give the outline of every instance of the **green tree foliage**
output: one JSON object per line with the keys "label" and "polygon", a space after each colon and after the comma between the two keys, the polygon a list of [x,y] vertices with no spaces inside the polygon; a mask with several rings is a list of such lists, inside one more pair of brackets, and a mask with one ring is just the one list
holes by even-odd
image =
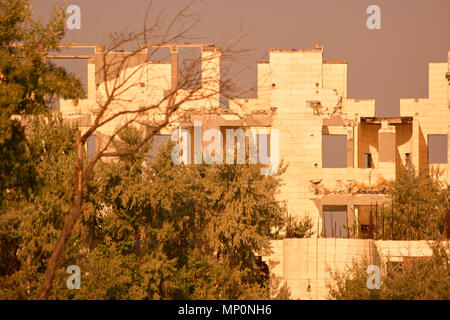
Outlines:
{"label": "green tree foliage", "polygon": [[[148,145],[138,152],[99,164],[88,178],[85,190],[82,218],[77,221],[61,259],[50,298],[59,299],[189,299],[266,298],[277,294],[269,291],[267,274],[258,256],[267,250],[269,239],[277,236],[284,223],[285,210],[276,199],[281,175],[262,176],[258,165],[176,166],[171,162],[169,144],[150,168],[143,165]],[[75,148],[78,129],[68,125],[48,112],[52,99],[59,97],[74,99],[84,96],[79,80],[50,62],[46,56],[48,52],[57,51],[64,34],[64,12],[57,8],[47,23],[31,20],[32,9],[27,0],[0,0],[0,258],[0,298],[35,298],[53,250],[75,198],[74,170],[76,159]],[[66,267],[73,264],[82,267],[82,290],[68,290],[66,286]],[[118,150],[135,146],[142,138],[142,133],[130,128],[120,134],[114,146]]]}
{"label": "green tree foliage", "polygon": [[[36,183],[34,192],[27,198],[15,199],[15,201],[9,201],[0,208],[0,245],[2,258],[0,262],[0,283],[4,290],[0,292],[0,297],[13,298],[31,298],[31,293],[38,289],[40,276],[45,270],[46,262],[51,253],[55,241],[64,221],[64,217],[69,211],[69,206],[72,196],[71,192],[73,183],[72,178],[73,165],[75,160],[74,139],[77,128],[64,125],[61,118],[49,117],[36,117],[29,124],[27,142],[29,149],[29,158],[36,171]],[[78,248],[76,240],[67,252],[77,252]]]}
{"label": "green tree foliage", "polygon": [[[268,284],[258,264],[257,254],[268,247],[268,241],[283,225],[284,208],[276,201],[275,196],[279,183],[279,177],[262,176],[258,166],[216,165],[177,166],[172,163],[170,156],[173,145],[167,144],[149,169],[142,166],[146,153],[121,158],[118,162],[101,164],[89,188],[90,200],[96,209],[91,216],[84,216],[85,221],[95,221],[96,226],[90,234],[96,255],[101,251],[101,258],[95,261],[88,259],[90,263],[113,266],[119,263],[130,273],[118,287],[107,289],[105,298],[111,298],[110,292],[114,292],[114,298],[165,299],[235,299],[245,297],[268,297]],[[122,143],[131,145],[140,140],[132,136],[141,134],[132,129],[121,135]],[[104,274],[88,275],[85,281],[90,282]],[[88,294],[88,290],[81,289],[77,297]],[[116,277],[111,274],[111,285]],[[106,254],[112,249],[115,254]],[[123,259],[115,260],[118,254]]]}
{"label": "green tree foliage", "polygon": [[313,223],[311,217],[307,216],[299,218],[300,217],[293,217],[289,215],[286,220],[286,231],[285,238],[310,238],[314,234],[313,227]]}
{"label": "green tree foliage", "polygon": [[382,231],[382,224],[384,224],[384,239],[389,240],[436,240],[445,238],[445,221],[446,215],[450,208],[449,202],[450,198],[449,188],[443,180],[439,171],[431,170],[423,170],[418,173],[413,169],[401,171],[389,191],[389,195],[392,199],[391,203],[388,207],[381,211],[376,227],[379,238]]}
{"label": "green tree foliage", "polygon": [[450,259],[449,255],[441,245],[432,244],[433,254],[431,257],[423,257],[411,259],[405,259],[403,263],[399,262],[390,262],[388,257],[382,258],[379,264],[381,269],[381,289],[367,289],[367,283],[368,275],[366,271],[369,264],[367,261],[355,261],[343,271],[332,272],[329,295],[331,299],[344,300],[446,300],[450,299]]}
{"label": "green tree foliage", "polygon": [[35,115],[47,112],[51,99],[56,97],[73,98],[78,98],[84,95],[80,81],[46,59],[46,54],[50,51],[60,51],[59,45],[64,35],[64,10],[55,8],[50,19],[45,23],[31,19],[32,9],[27,0],[0,0],[0,203],[5,197],[8,190],[8,197],[18,196],[18,190],[28,195],[35,185],[35,171],[29,158],[30,154],[24,131],[23,122],[27,115]]}
{"label": "green tree foliage", "polygon": [[[277,176],[262,176],[258,165],[174,165],[171,160],[172,143],[162,148],[151,166],[145,166],[147,145],[137,153],[107,162],[100,162],[88,184],[85,196],[86,208],[72,235],[55,278],[55,283],[49,298],[54,299],[225,299],[287,297],[285,286],[281,291],[269,292],[269,278],[259,257],[267,249],[271,238],[276,238],[284,225],[285,208],[275,199],[283,170]],[[64,124],[61,119],[50,119],[48,123],[43,120],[36,120],[30,130],[30,149],[38,156],[34,158],[39,175],[40,192],[29,199],[24,199],[11,210],[0,215],[0,230],[1,244],[8,261],[2,261],[0,279],[0,298],[31,298],[35,296],[52,248],[69,208],[73,183],[71,172],[75,158],[74,151],[76,129]],[[67,274],[64,270],[73,263],[82,269],[81,290],[68,290],[66,285]],[[130,128],[122,133],[115,145],[116,149],[127,148],[139,141],[140,131]]]}
{"label": "green tree foliage", "polygon": [[[412,257],[405,257],[403,263],[389,261],[389,257],[381,257],[377,264],[381,267],[381,278],[382,284],[380,290],[369,290],[366,283],[368,276],[366,271],[369,264],[366,260],[356,261],[343,271],[333,272],[330,287],[330,297],[336,299],[450,299],[450,258],[440,241],[430,244],[433,250],[433,256],[420,258]],[[389,240],[445,240],[445,218],[449,208],[449,188],[443,181],[439,172],[424,170],[417,173],[412,169],[401,171],[389,191],[392,201],[390,206],[381,211],[376,228],[379,236],[384,221],[384,239]]]}

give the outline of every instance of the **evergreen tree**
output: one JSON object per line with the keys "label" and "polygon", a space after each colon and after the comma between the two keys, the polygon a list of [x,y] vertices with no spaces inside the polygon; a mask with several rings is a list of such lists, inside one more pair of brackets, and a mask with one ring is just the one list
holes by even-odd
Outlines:
{"label": "evergreen tree", "polygon": [[[278,232],[284,225],[285,207],[275,199],[281,176],[262,176],[258,165],[174,165],[170,157],[173,144],[163,147],[150,167],[145,165],[147,146],[137,153],[120,157],[113,161],[100,162],[87,186],[84,199],[86,207],[70,238],[55,276],[55,282],[48,298],[55,299],[223,299],[289,297],[275,290],[269,291],[269,278],[260,258],[270,239],[278,237]],[[61,118],[36,118],[29,130],[29,140],[41,187],[39,193],[18,202],[11,213],[0,215],[0,242],[6,257],[1,261],[0,298],[34,298],[61,226],[70,209],[74,181],[70,173],[76,160],[74,136],[77,128],[64,124]],[[70,265],[78,265],[82,270],[81,290],[68,290],[66,286],[67,275],[66,268]],[[121,133],[115,145],[117,149],[132,147],[142,134],[138,129],[129,128]]]}
{"label": "evergreen tree", "polygon": [[[0,245],[2,257],[0,264],[0,294],[0,298],[31,298],[35,295],[57,236],[69,211],[69,204],[73,197],[72,191],[74,182],[72,178],[72,174],[75,157],[74,139],[77,128],[64,124],[62,118],[50,116],[46,117],[40,116],[32,119],[27,126],[27,135],[28,155],[30,163],[35,169],[35,177],[38,187],[26,198],[17,198],[0,207]],[[78,238],[80,233],[75,233],[72,245],[68,249],[63,262],[66,266],[74,263],[80,249]]]}
{"label": "evergreen tree", "polygon": [[[174,165],[170,157],[173,145],[169,144],[163,148],[150,168],[142,166],[146,153],[121,158],[116,162],[101,164],[87,190],[95,209],[92,216],[85,216],[83,221],[96,221],[97,228],[91,229],[91,243],[95,243],[92,257],[87,260],[87,270],[92,268],[100,272],[86,276],[87,286],[76,294],[78,298],[91,296],[91,281],[97,284],[99,278],[110,277],[110,281],[100,281],[108,287],[103,290],[104,298],[111,298],[110,292],[114,292],[114,298],[165,299],[228,299],[269,297],[268,279],[261,269],[258,256],[268,247],[268,240],[275,237],[284,224],[284,208],[275,198],[280,181],[278,176],[262,176],[258,165],[198,165],[194,166]],[[130,144],[140,141],[132,135],[139,135],[138,131],[130,129],[120,136],[123,143]],[[101,273],[115,267],[109,276]],[[122,277],[118,277],[119,265],[123,268]],[[98,264],[109,267],[99,269]],[[118,285],[116,278],[124,281]]]}
{"label": "evergreen tree", "polygon": [[28,195],[33,191],[36,185],[36,173],[29,158],[30,155],[25,135],[24,122],[28,116],[46,113],[51,100],[56,97],[73,98],[83,97],[83,91],[80,81],[46,59],[47,52],[60,50],[59,45],[64,35],[64,12],[60,9],[55,9],[49,21],[45,23],[31,20],[32,9],[27,0],[0,0],[0,204],[6,197],[13,198],[23,194]]}

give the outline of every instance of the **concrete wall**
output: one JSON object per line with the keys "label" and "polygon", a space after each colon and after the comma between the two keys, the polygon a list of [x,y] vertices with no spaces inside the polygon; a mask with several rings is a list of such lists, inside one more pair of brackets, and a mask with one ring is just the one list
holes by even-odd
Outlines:
{"label": "concrete wall", "polygon": [[[413,163],[416,168],[423,169],[433,167],[443,170],[445,180],[450,183],[450,175],[449,164],[434,164],[430,165],[428,162],[428,140],[427,138],[429,134],[447,134],[450,140],[450,100],[449,95],[450,89],[450,84],[446,77],[450,65],[450,61],[446,63],[429,63],[429,97],[422,99],[400,99],[400,112],[402,116],[407,116],[414,117],[414,124],[412,130],[413,137],[409,143],[412,145],[412,153]],[[448,148],[447,154],[450,155],[450,148]]]}
{"label": "concrete wall", "polygon": [[341,95],[343,98],[347,98],[347,64],[345,61],[339,62],[333,62],[323,61],[323,87],[327,89],[335,89],[339,95]]}
{"label": "concrete wall", "polygon": [[[379,257],[385,257],[392,261],[402,261],[403,257],[420,257],[432,255],[432,250],[427,241],[392,241],[353,239],[321,238],[320,239],[307,238],[303,239],[287,239],[272,241],[272,253],[262,258],[268,264],[272,273],[286,283],[291,291],[291,298],[295,299],[310,300],[324,299],[328,298],[328,291],[327,286],[330,282],[330,272],[341,271],[355,260],[365,259],[369,264],[379,264]],[[445,245],[449,248],[448,241]]]}
{"label": "concrete wall", "polygon": [[308,239],[288,239],[272,241],[273,254],[262,258],[269,265],[276,265],[270,269],[273,274],[285,281],[291,292],[291,298],[304,300],[313,299],[325,299],[328,291],[326,286],[330,279],[330,273],[326,270],[341,270],[354,259],[359,259],[365,256],[369,259],[373,256],[373,241],[369,240],[363,240],[327,238],[317,239],[310,238]]}
{"label": "concrete wall", "polygon": [[[310,216],[315,224],[316,236],[322,233],[322,205],[334,199],[336,205],[368,204],[383,200],[383,194],[358,196],[352,190],[356,188],[376,188],[395,178],[401,166],[406,165],[404,153],[412,153],[412,163],[419,169],[428,168],[427,158],[427,135],[432,134],[446,134],[450,133],[449,84],[445,76],[449,69],[449,63],[431,63],[429,69],[429,97],[425,99],[401,99],[400,104],[401,117],[413,117],[409,122],[393,123],[386,119],[375,122],[364,122],[366,118],[375,119],[375,101],[371,99],[347,99],[347,62],[324,62],[322,45],[309,50],[286,50],[270,49],[268,62],[258,63],[258,86],[256,99],[231,99],[224,119],[230,119],[227,123],[212,121],[207,127],[270,127],[279,131],[279,155],[289,167],[283,177],[283,185],[278,199],[286,202],[289,214],[296,216]],[[131,76],[130,83],[138,83],[120,97],[124,100],[111,106],[112,111],[136,109],[140,106],[159,102],[167,90],[176,87],[176,50],[172,47],[172,64],[143,62],[141,57],[135,61],[121,75],[121,79]],[[198,99],[207,94],[209,97],[183,103],[181,110],[193,110],[198,114],[220,113],[219,86],[221,49],[210,45],[202,45],[202,88],[197,94]],[[97,54],[88,64],[88,98],[77,102],[61,100],[60,109],[65,118],[83,119],[83,125],[88,126],[98,110],[98,102],[105,98],[105,86],[111,87],[114,79],[109,79],[107,83],[99,82],[99,58]],[[347,168],[323,168],[322,155],[322,134],[341,134],[347,136],[346,158]],[[263,125],[245,122],[246,116],[270,111],[271,123]],[[98,130],[101,135],[109,136],[127,117],[113,121]],[[163,117],[165,105],[143,116],[142,120],[151,120]],[[363,168],[364,153],[372,154],[373,168]],[[450,170],[447,164],[434,165],[444,171],[444,178],[449,181]],[[169,133],[180,126],[179,120],[163,131]],[[179,90],[177,100],[189,95],[189,90]],[[119,57],[126,53],[117,53]],[[333,194],[342,196],[333,198]]]}
{"label": "concrete wall", "polygon": [[[283,179],[284,184],[281,192],[280,199],[287,202],[288,211],[291,215],[304,216],[310,216],[321,232],[321,209],[312,200],[315,196],[311,186],[311,181],[322,180],[324,184],[331,184],[330,188],[336,187],[337,181],[346,181],[352,178],[354,172],[347,168],[337,169],[322,168],[322,136],[324,128],[324,119],[328,118],[337,111],[345,119],[354,119],[356,108],[359,114],[374,116],[374,100],[347,100],[347,62],[323,62],[323,49],[320,45],[311,50],[283,50],[271,49],[269,53],[269,73],[261,71],[261,76],[269,77],[270,89],[270,106],[276,109],[276,114],[273,119],[272,128],[279,129],[280,139],[280,155],[288,167]],[[344,125],[326,126],[327,134],[341,134],[348,135],[350,146],[353,147],[353,129],[350,124]],[[311,107],[310,101],[320,103],[320,109],[316,113]],[[347,156],[349,167],[353,167],[353,151]],[[263,99],[258,94],[258,100]]]}

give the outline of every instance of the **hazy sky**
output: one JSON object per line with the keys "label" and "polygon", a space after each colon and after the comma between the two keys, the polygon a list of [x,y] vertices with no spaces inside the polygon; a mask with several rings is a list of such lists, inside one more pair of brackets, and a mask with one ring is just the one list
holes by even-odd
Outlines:
{"label": "hazy sky", "polygon": [[[350,98],[376,98],[377,116],[398,116],[400,98],[419,98],[428,96],[428,62],[446,62],[450,44],[450,0],[254,0],[202,0],[195,5],[193,12],[198,13],[199,23],[191,34],[199,38],[195,41],[217,43],[224,35],[236,35],[240,29],[252,30],[245,44],[254,49],[243,63],[252,63],[249,72],[235,81],[256,84],[256,64],[258,60],[268,60],[268,48],[290,49],[314,48],[315,44],[322,44],[324,48],[324,60],[348,60],[348,94]],[[66,40],[84,44],[105,43],[108,35],[116,31],[136,30],[142,27],[146,9],[150,0],[66,0],[67,5],[76,4],[81,8],[81,30],[71,30],[67,32]],[[176,0],[154,0],[153,5],[154,13],[164,9],[168,18],[187,2]],[[381,7],[381,30],[369,30],[366,26],[366,21],[369,16],[366,12],[367,7],[373,4]],[[53,0],[32,0],[37,16],[46,16],[52,7]]]}

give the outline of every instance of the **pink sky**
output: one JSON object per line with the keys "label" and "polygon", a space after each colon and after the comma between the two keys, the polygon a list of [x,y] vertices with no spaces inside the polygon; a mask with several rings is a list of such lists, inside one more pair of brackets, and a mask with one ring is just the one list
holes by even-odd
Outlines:
{"label": "pink sky", "polygon": [[[199,14],[200,22],[191,34],[199,38],[197,42],[217,42],[225,35],[236,34],[242,26],[246,30],[253,29],[245,44],[249,48],[256,49],[242,62],[250,65],[249,71],[236,81],[245,84],[256,85],[256,64],[258,60],[268,60],[268,48],[290,49],[295,48],[314,48],[315,44],[324,45],[324,60],[348,60],[348,92],[350,98],[376,98],[377,116],[398,116],[400,98],[419,98],[428,96],[428,62],[445,62],[450,48],[450,0],[444,0],[281,0],[277,1],[273,0],[204,0],[198,2],[193,11]],[[148,0],[129,0],[125,1],[99,0],[67,0],[67,5],[75,4],[81,7],[82,19],[81,30],[67,31],[66,40],[86,44],[104,43],[108,35],[114,31],[135,30],[142,27]],[[367,15],[366,10],[371,3],[381,7],[381,30],[368,30],[366,26]],[[153,5],[155,13],[164,8],[167,18],[187,2],[172,0],[154,0]],[[46,16],[51,9],[53,0],[32,0],[37,16]]]}

